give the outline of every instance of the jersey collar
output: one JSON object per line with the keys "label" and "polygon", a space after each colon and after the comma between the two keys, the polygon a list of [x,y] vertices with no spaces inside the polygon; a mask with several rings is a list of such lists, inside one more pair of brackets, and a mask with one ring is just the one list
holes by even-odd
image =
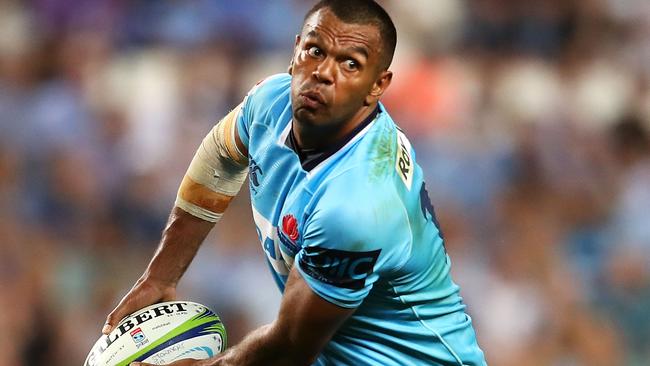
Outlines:
{"label": "jersey collar", "polygon": [[284,142],[284,144],[295,152],[299,158],[302,167],[305,171],[309,172],[325,160],[341,149],[374,120],[381,111],[378,104],[374,110],[364,120],[345,136],[338,141],[331,145],[321,149],[302,149],[298,147],[292,128],[289,128],[289,132]]}

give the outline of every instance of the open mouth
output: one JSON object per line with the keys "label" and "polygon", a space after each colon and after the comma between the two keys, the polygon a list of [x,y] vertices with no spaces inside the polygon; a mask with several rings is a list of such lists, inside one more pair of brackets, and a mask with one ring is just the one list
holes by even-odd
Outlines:
{"label": "open mouth", "polygon": [[306,92],[302,93],[299,95],[303,104],[308,107],[313,108],[317,108],[325,105],[325,101],[323,97],[320,93],[309,91],[311,92]]}

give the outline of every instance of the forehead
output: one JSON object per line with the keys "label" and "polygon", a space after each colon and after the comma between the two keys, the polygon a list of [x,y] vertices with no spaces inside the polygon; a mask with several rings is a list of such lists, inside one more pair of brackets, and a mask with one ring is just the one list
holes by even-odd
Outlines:
{"label": "forehead", "polygon": [[302,37],[305,38],[309,35],[313,35],[335,44],[345,46],[360,46],[368,49],[372,53],[377,53],[382,48],[381,39],[378,26],[373,24],[360,24],[350,23],[343,21],[337,17],[328,8],[323,8],[310,15],[305,21],[302,31]]}

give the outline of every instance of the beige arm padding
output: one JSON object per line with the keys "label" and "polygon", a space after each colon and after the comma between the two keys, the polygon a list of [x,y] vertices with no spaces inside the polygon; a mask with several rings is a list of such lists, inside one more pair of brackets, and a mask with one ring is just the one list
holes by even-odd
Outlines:
{"label": "beige arm padding", "polygon": [[175,205],[194,216],[210,222],[218,222],[230,202],[239,191],[246,177],[247,171],[248,159],[238,148],[236,142],[236,119],[241,110],[241,104],[223,118],[206,136],[194,156],[179,188]]}

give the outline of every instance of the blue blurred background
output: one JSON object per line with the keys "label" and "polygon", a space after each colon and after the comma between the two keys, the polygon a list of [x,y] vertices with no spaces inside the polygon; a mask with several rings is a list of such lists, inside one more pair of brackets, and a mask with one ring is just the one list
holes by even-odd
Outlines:
{"label": "blue blurred background", "polygon": [[[394,82],[383,100],[395,120],[406,130],[416,148],[446,238],[455,273],[490,365],[650,365],[650,66],[650,3],[646,0],[382,0],[398,25],[399,45],[394,65]],[[0,308],[0,366],[80,365],[97,337],[106,315],[142,272],[157,244],[182,175],[202,137],[262,77],[286,70],[295,36],[312,1],[122,0],[0,0]],[[180,285],[180,297],[209,304],[223,317],[234,344],[249,330],[274,318],[280,297],[266,268],[252,222],[245,188],[206,242]]]}

